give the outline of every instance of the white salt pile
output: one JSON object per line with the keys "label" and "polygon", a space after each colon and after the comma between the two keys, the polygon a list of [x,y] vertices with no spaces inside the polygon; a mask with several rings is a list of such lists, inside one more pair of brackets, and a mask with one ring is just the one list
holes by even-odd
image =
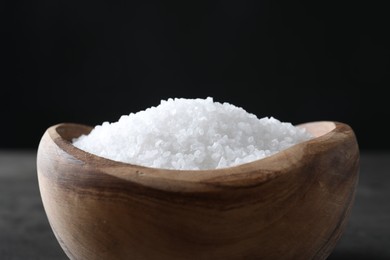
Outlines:
{"label": "white salt pile", "polygon": [[230,104],[215,102],[210,97],[206,99],[186,99],[180,98],[163,100],[159,106],[146,109],[137,113],[123,116],[117,122],[111,123],[105,122],[101,125],[96,126],[88,135],[83,135],[73,140],[73,144],[78,148],[105,158],[140,165],[158,168],[196,170],[222,168],[246,163],[269,156],[300,142],[310,139],[310,134],[303,129],[297,128],[290,123],[283,123],[272,117],[258,119],[254,114],[248,113],[243,109]]}

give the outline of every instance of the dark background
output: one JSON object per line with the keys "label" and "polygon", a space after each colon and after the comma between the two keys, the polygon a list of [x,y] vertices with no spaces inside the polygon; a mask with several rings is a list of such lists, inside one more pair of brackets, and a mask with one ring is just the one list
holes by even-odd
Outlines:
{"label": "dark background", "polygon": [[0,148],[36,148],[43,133],[51,125],[63,122],[73,122],[94,125],[107,121],[116,121],[120,116],[158,105],[161,99],[172,97],[184,97],[191,98],[212,96],[216,101],[229,102],[261,117],[270,116],[296,124],[309,121],[332,120],[347,123],[355,130],[361,150],[383,150],[389,147],[388,129],[384,122],[389,118],[388,97],[381,91],[389,86],[390,51],[388,37],[389,20],[388,9],[371,3],[359,4],[340,1],[335,3],[320,1],[294,1],[284,4],[273,1],[209,1],[205,3],[196,1],[52,1],[8,1],[3,4],[3,48],[0,110],[2,114]]}

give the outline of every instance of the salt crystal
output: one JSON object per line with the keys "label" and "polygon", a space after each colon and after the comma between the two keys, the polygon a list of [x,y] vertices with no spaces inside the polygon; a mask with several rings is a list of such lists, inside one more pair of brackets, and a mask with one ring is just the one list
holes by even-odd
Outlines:
{"label": "salt crystal", "polygon": [[83,135],[73,140],[74,146],[90,153],[116,161],[157,168],[188,170],[200,170],[222,168],[238,165],[267,157],[298,143],[308,140],[313,137],[304,129],[299,129],[290,123],[282,122],[272,117],[264,117],[259,119],[253,114],[247,112],[242,108],[226,103],[214,102],[213,98],[209,97],[205,99],[189,99],[179,98],[164,100],[156,107],[152,107],[140,112],[121,116],[119,120],[113,123],[105,122],[97,126],[87,135]]}

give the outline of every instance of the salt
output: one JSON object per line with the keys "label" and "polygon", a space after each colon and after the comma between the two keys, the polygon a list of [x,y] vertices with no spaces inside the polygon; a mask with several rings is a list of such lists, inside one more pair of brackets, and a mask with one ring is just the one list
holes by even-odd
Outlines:
{"label": "salt", "polygon": [[198,170],[222,168],[238,165],[267,157],[298,143],[308,140],[312,137],[305,129],[296,127],[289,123],[280,121],[272,117],[266,117],[259,119],[253,114],[247,112],[242,108],[226,103],[215,102],[209,97],[205,99],[189,99],[179,98],[164,100],[156,107],[152,107],[134,114],[124,115],[116,122],[111,123],[107,122],[97,126],[87,135],[83,135],[73,140],[74,146],[90,153],[116,161],[157,168],[188,170]]}

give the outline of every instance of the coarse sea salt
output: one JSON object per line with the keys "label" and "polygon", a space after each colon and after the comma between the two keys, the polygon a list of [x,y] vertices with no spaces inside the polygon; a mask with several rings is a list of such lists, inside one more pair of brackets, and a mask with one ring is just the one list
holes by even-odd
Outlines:
{"label": "coarse sea salt", "polygon": [[313,137],[305,129],[296,127],[289,123],[280,121],[272,117],[264,117],[259,119],[253,114],[247,112],[242,108],[226,103],[213,102],[213,98],[209,97],[205,99],[189,99],[179,98],[164,100],[156,107],[152,107],[142,111],[123,116],[116,122],[111,123],[107,122],[97,126],[87,135],[83,135],[73,140],[74,146],[90,153],[116,161],[157,168],[188,170],[201,170],[231,167],[267,157],[298,143],[308,140]]}

